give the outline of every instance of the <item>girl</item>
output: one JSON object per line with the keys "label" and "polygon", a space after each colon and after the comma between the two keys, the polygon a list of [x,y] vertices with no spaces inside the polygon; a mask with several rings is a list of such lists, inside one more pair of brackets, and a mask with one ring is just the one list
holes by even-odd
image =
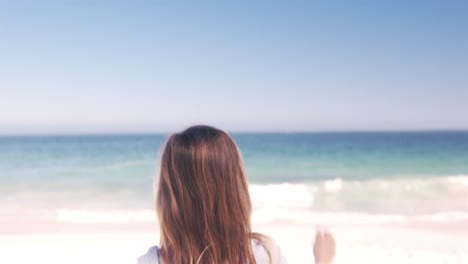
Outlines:
{"label": "girl", "polygon": [[191,264],[206,263],[210,264],[229,263],[283,264],[287,263],[278,246],[265,236],[251,231],[251,214],[252,208],[246,176],[239,151],[235,143],[224,131],[208,126],[193,126],[182,132],[171,135],[167,142],[162,155],[160,172],[157,187],[156,203],[160,229],[160,247],[153,247],[144,255],[138,259],[138,264],[156,264],[163,263]]}

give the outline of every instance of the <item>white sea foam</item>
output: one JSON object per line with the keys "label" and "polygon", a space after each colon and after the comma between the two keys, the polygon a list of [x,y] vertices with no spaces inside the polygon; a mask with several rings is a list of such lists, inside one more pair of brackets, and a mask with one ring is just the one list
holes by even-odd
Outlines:
{"label": "white sea foam", "polygon": [[68,223],[84,224],[97,223],[117,223],[140,222],[153,222],[156,216],[154,212],[150,210],[130,211],[131,210],[125,211],[94,211],[80,210],[64,209],[60,209],[57,214],[56,219],[57,222]]}
{"label": "white sea foam", "polygon": [[459,175],[455,176],[447,177],[447,181],[450,183],[455,184],[460,184],[466,186],[468,186],[468,175]]}
{"label": "white sea foam", "polygon": [[328,180],[324,182],[324,187],[327,192],[334,193],[339,192],[342,188],[343,184],[343,180],[339,178],[332,180]]}
{"label": "white sea foam", "polygon": [[[253,223],[257,224],[276,223],[274,222],[313,224],[319,223],[338,224],[357,224],[400,223],[411,221],[440,222],[468,221],[468,185],[465,184],[468,176],[461,175],[442,178],[431,178],[423,180],[419,178],[381,179],[366,181],[346,181],[341,179],[319,182],[293,184],[289,183],[260,185],[256,184],[250,186],[250,191],[253,207]],[[134,210],[130,208],[119,210],[78,210],[71,208],[64,208],[57,211],[55,219],[59,222],[76,223],[114,223],[137,222],[154,222],[156,217],[154,210]]]}
{"label": "white sea foam", "polygon": [[448,222],[452,222],[467,221],[468,219],[468,212],[458,211],[453,211],[451,212],[441,212],[428,215],[425,215],[414,217],[415,220],[440,223]]}
{"label": "white sea foam", "polygon": [[250,185],[250,194],[254,207],[261,208],[269,207],[274,208],[301,209],[310,208],[313,204],[313,193],[306,184],[294,184],[285,183],[281,184],[255,185]]}

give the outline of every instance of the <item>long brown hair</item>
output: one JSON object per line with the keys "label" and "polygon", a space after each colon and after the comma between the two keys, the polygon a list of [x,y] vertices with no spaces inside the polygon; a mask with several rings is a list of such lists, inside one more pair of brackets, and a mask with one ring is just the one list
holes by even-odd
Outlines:
{"label": "long brown hair", "polygon": [[252,250],[251,240],[256,239],[261,242],[264,238],[261,234],[251,233],[251,202],[249,194],[248,185],[240,154],[236,144],[224,131],[208,126],[195,126],[170,136],[165,146],[162,156],[156,202],[160,228],[160,248],[161,258],[164,263],[194,264],[199,263],[256,263]]}

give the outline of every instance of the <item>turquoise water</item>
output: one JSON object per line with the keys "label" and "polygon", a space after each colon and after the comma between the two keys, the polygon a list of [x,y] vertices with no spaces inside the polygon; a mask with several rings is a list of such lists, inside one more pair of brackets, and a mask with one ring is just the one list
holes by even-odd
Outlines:
{"label": "turquoise water", "polygon": [[[468,212],[468,132],[393,132],[389,133],[317,133],[285,134],[233,134],[242,152],[250,183],[254,186],[251,192],[255,204],[260,210],[270,206],[283,210],[295,210],[299,207],[303,211],[362,212],[369,213],[409,215],[443,212]],[[144,210],[152,208],[152,179],[156,172],[158,153],[167,135],[100,135],[96,136],[48,136],[0,137],[0,203],[12,209],[32,207],[47,210],[51,214],[67,208],[71,210]],[[278,200],[278,193],[286,194],[286,198]],[[424,201],[431,201],[430,205],[419,205]]]}

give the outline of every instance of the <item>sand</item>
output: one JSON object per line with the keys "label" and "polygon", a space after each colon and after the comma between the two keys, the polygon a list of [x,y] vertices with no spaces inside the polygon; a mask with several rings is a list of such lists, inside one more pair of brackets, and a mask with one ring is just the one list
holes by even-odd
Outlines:
{"label": "sand", "polygon": [[[331,228],[337,242],[337,255],[334,263],[422,263],[426,264],[435,263],[468,263],[468,238],[466,230],[457,231],[426,225],[413,226],[343,226]],[[127,231],[123,232],[109,231],[102,232],[90,231],[69,231],[63,230],[59,232],[39,232],[33,233],[0,235],[0,263],[16,264],[35,263],[60,264],[83,264],[100,264],[104,263],[121,264],[135,263],[138,256],[144,254],[149,247],[157,243],[158,234],[150,230],[134,232]],[[312,240],[315,230],[315,226],[277,224],[259,225],[254,227],[255,231],[261,232],[274,238],[281,247],[284,254],[290,263],[313,263],[312,249]]]}

